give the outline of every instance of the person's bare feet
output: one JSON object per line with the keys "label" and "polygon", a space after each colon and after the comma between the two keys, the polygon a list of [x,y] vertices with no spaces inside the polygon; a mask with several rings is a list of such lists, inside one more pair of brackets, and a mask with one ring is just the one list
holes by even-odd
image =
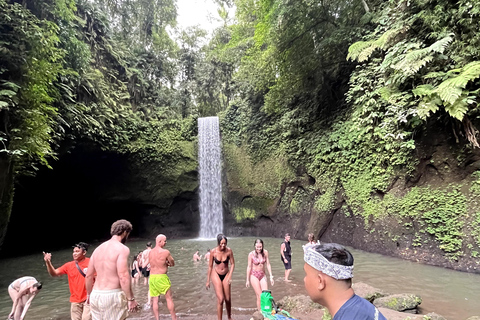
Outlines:
{"label": "person's bare feet", "polygon": [[288,282],[292,282],[292,280],[286,279],[283,281]]}

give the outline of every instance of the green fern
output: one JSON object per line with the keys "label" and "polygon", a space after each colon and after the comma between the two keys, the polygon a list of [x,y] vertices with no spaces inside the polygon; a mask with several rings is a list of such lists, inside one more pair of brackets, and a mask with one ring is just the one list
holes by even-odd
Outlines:
{"label": "green fern", "polygon": [[465,90],[468,83],[480,77],[480,61],[474,61],[460,68],[449,70],[446,74],[442,72],[432,73],[427,74],[424,78],[429,79],[439,77],[443,77],[446,75],[456,75],[440,83],[436,89],[432,84],[420,85],[411,91],[416,96],[425,98],[419,104],[417,108],[417,113],[421,118],[425,119],[429,116],[430,112],[437,112],[439,104],[443,104],[449,115],[461,121],[467,112],[469,104],[474,104],[478,89],[474,91]]}
{"label": "green fern", "polygon": [[441,99],[437,97],[434,97],[436,98],[430,100],[424,99],[422,100],[417,108],[417,114],[420,118],[424,120],[430,116],[430,113],[434,113],[438,111],[439,107],[442,103]]}
{"label": "green fern", "polygon": [[453,34],[450,34],[445,37],[437,41],[428,47],[412,51],[406,54],[402,60],[398,63],[392,66],[392,68],[403,72],[405,76],[410,76],[415,74],[428,63],[434,59],[433,53],[443,53],[445,49],[453,40]]}
{"label": "green fern", "polygon": [[447,103],[445,106],[445,110],[453,117],[461,121],[463,120],[464,116],[468,110],[468,105],[466,101],[465,100],[467,99],[458,99],[453,103]]}
{"label": "green fern", "polygon": [[368,41],[360,41],[353,44],[349,47],[348,51],[347,60],[356,60],[359,62],[367,61],[372,54],[376,49],[380,49],[385,50],[389,46],[391,42],[404,28],[398,28],[396,29],[388,30],[377,39]]}

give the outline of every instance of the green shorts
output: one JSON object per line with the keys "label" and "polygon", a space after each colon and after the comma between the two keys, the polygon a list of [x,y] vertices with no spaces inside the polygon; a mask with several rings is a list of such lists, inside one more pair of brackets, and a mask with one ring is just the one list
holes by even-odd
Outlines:
{"label": "green shorts", "polygon": [[149,292],[150,296],[155,297],[162,295],[163,295],[170,289],[171,285],[171,283],[169,277],[165,274],[151,274],[149,280]]}

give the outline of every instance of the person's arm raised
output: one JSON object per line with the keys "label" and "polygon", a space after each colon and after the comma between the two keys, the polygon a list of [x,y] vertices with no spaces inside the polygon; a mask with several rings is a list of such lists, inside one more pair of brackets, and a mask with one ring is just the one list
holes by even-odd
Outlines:
{"label": "person's arm raised", "polygon": [[48,273],[53,277],[61,276],[62,274],[59,270],[59,269],[54,268],[51,262],[51,253],[49,253],[43,252],[44,258],[44,260],[46,264]]}

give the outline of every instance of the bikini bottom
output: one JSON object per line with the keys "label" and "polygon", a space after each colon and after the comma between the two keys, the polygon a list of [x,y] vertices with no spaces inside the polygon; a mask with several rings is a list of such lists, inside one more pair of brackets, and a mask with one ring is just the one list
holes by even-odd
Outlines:
{"label": "bikini bottom", "polygon": [[217,274],[222,282],[223,282],[223,281],[226,276],[226,274],[222,275],[221,275],[217,273]]}
{"label": "bikini bottom", "polygon": [[255,276],[259,281],[263,279],[265,276],[265,275],[264,271],[251,270],[251,275]]}

